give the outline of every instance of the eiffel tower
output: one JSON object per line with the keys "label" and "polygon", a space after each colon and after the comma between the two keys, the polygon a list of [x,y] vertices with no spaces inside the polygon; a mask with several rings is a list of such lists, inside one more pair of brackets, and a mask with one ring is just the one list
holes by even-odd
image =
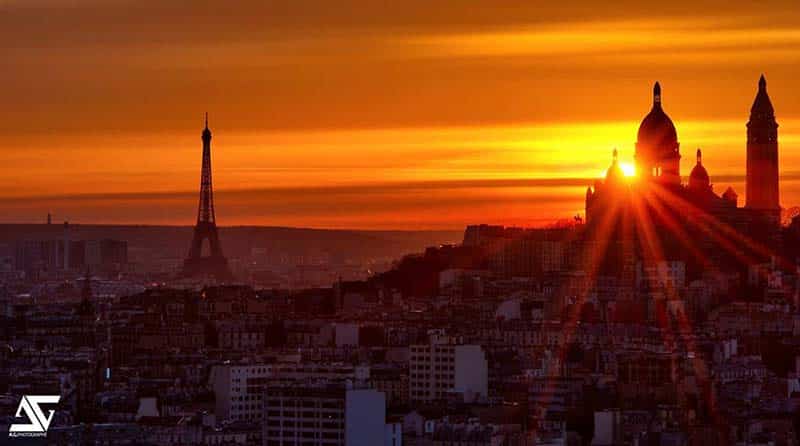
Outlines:
{"label": "eiffel tower", "polygon": [[[233,278],[226,259],[223,254],[216,224],[213,197],[211,161],[211,132],[208,127],[208,115],[206,112],[205,121],[205,127],[202,133],[203,148],[199,204],[197,220],[189,253],[184,262],[182,277],[212,277],[220,281],[229,280]],[[205,239],[208,241],[208,255],[204,256],[202,250]]]}

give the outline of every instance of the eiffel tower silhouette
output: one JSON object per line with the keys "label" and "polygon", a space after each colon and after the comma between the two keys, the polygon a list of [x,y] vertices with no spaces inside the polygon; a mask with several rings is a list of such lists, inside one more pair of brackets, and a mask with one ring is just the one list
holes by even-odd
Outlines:
{"label": "eiffel tower silhouette", "polygon": [[[218,280],[231,280],[233,277],[222,251],[216,224],[213,197],[211,160],[211,132],[208,127],[208,115],[206,112],[205,121],[205,127],[202,133],[202,139],[203,145],[200,194],[197,219],[188,256],[184,262],[182,277],[212,277]],[[204,240],[208,240],[209,254],[204,257],[202,249]]]}

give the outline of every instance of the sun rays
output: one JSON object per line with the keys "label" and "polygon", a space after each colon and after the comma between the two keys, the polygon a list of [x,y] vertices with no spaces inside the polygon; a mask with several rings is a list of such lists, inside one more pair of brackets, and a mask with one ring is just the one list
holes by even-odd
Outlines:
{"label": "sun rays", "polygon": [[[640,324],[653,323],[658,330],[664,352],[673,356],[673,366],[678,366],[682,357],[691,365],[699,393],[717,426],[725,426],[725,421],[717,410],[711,386],[710,367],[697,344],[699,337],[690,309],[691,303],[660,269],[654,283],[635,282],[628,265],[636,261],[636,268],[672,261],[677,257],[688,262],[695,262],[700,270],[708,272],[716,271],[721,261],[733,261],[740,265],[751,265],[772,258],[781,267],[791,267],[791,262],[766,244],[751,237],[724,219],[710,212],[678,193],[675,188],[652,181],[629,179],[624,188],[615,198],[606,202],[602,213],[587,225],[585,237],[592,242],[585,244],[583,269],[587,283],[563,317],[564,339],[558,350],[559,364],[564,364],[569,347],[581,325],[582,308],[588,301],[600,275],[617,273],[622,286],[631,286],[640,303],[646,298],[653,299],[654,305]],[[618,295],[618,307],[637,303]],[[553,371],[548,386],[554,386],[557,372]],[[606,318],[606,324],[613,325],[617,323],[613,316]],[[609,259],[614,259],[618,264],[608,265]]]}

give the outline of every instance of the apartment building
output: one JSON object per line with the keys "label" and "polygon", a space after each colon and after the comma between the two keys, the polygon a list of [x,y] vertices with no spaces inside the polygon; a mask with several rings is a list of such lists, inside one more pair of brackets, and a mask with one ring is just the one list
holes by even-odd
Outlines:
{"label": "apartment building", "polygon": [[410,370],[409,399],[414,402],[429,402],[448,399],[455,397],[466,402],[472,402],[486,398],[488,393],[488,365],[486,356],[481,346],[477,345],[458,345],[456,340],[441,336],[431,337],[431,342],[427,344],[411,345],[410,350]]}
{"label": "apartment building", "polygon": [[368,446],[383,445],[386,439],[385,414],[385,398],[383,393],[372,389],[359,389],[349,388],[345,383],[315,382],[301,382],[276,384],[268,387],[265,398],[263,433],[263,446]]}
{"label": "apartment building", "polygon": [[370,374],[370,366],[356,366],[345,364],[327,364],[311,362],[282,362],[252,365],[238,364],[225,364],[215,365],[212,369],[210,381],[216,397],[215,414],[218,422],[229,420],[260,420],[263,412],[263,396],[267,385],[289,384],[307,381],[348,382],[358,384],[368,381]]}

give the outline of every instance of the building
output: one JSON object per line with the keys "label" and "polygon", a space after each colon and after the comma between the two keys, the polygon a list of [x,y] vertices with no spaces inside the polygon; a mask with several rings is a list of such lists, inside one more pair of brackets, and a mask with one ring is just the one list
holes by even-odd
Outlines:
{"label": "building", "polygon": [[[738,196],[729,186],[721,196],[715,192],[700,148],[696,153],[696,163],[686,183],[682,182],[680,167],[681,154],[677,131],[673,122],[663,109],[661,85],[655,83],[652,108],[642,121],[638,130],[635,154],[636,178],[625,179],[615,148],[606,176],[587,189],[585,203],[587,239],[608,242],[609,249],[603,267],[605,273],[616,273],[621,278],[629,267],[623,264],[630,259],[660,258],[683,261],[686,265],[687,280],[696,279],[710,264],[727,269],[742,270],[750,263],[767,261],[770,250],[774,252],[780,245],[780,212],[778,188],[777,127],[772,105],[766,90],[766,81],[762,75],[747,127],[747,205],[738,208]],[[734,248],[741,250],[741,256],[724,255]]]}
{"label": "building", "polygon": [[381,392],[383,392],[386,398],[387,406],[400,406],[407,405],[409,394],[409,381],[407,371],[397,367],[374,367],[370,369],[369,383],[371,387]]}
{"label": "building", "polygon": [[227,420],[260,420],[262,415],[264,390],[271,374],[271,367],[267,364],[226,364],[214,366],[211,371],[209,380],[216,397],[215,408],[215,413],[218,423]]}
{"label": "building", "polygon": [[288,385],[299,382],[309,382],[324,381],[330,383],[349,383],[361,386],[370,379],[370,370],[369,366],[354,366],[346,364],[331,364],[311,362],[278,362],[280,363],[240,364],[217,364],[212,369],[209,380],[216,397],[215,414],[218,422],[229,420],[260,420],[263,408],[263,393],[267,386]]}
{"label": "building", "polygon": [[108,239],[103,239],[99,240],[87,240],[85,243],[84,265],[103,270],[113,270],[120,271],[122,267],[128,263],[128,251],[127,242],[123,241]]}
{"label": "building", "polygon": [[108,271],[121,271],[128,262],[128,251],[127,242],[118,240],[107,239],[97,240],[70,240],[66,239],[34,240],[17,240],[14,245],[15,266],[17,270],[35,273],[40,271],[77,270],[90,266],[95,270]]}
{"label": "building", "polygon": [[778,125],[775,119],[773,106],[767,93],[765,76],[761,75],[759,82],[757,95],[751,108],[750,118],[747,124],[747,144],[746,207],[752,209],[779,215],[780,206],[779,199],[778,136],[777,130]]}
{"label": "building", "polygon": [[218,340],[219,346],[226,349],[241,350],[245,349],[249,350],[263,348],[266,344],[266,337],[267,327],[262,324],[254,324],[238,322],[224,321],[217,324]]}
{"label": "building", "polygon": [[488,362],[484,351],[480,345],[459,345],[451,339],[434,339],[428,344],[410,345],[409,398],[412,402],[429,402],[449,399],[455,396],[465,402],[472,402],[484,399],[488,396]]}
{"label": "building", "polygon": [[383,393],[370,389],[357,389],[349,388],[343,383],[330,383],[320,381],[273,385],[267,388],[265,395],[263,445],[268,446],[298,445],[333,446],[366,446],[383,445],[386,438],[394,438],[387,435],[385,425],[385,401]]}

